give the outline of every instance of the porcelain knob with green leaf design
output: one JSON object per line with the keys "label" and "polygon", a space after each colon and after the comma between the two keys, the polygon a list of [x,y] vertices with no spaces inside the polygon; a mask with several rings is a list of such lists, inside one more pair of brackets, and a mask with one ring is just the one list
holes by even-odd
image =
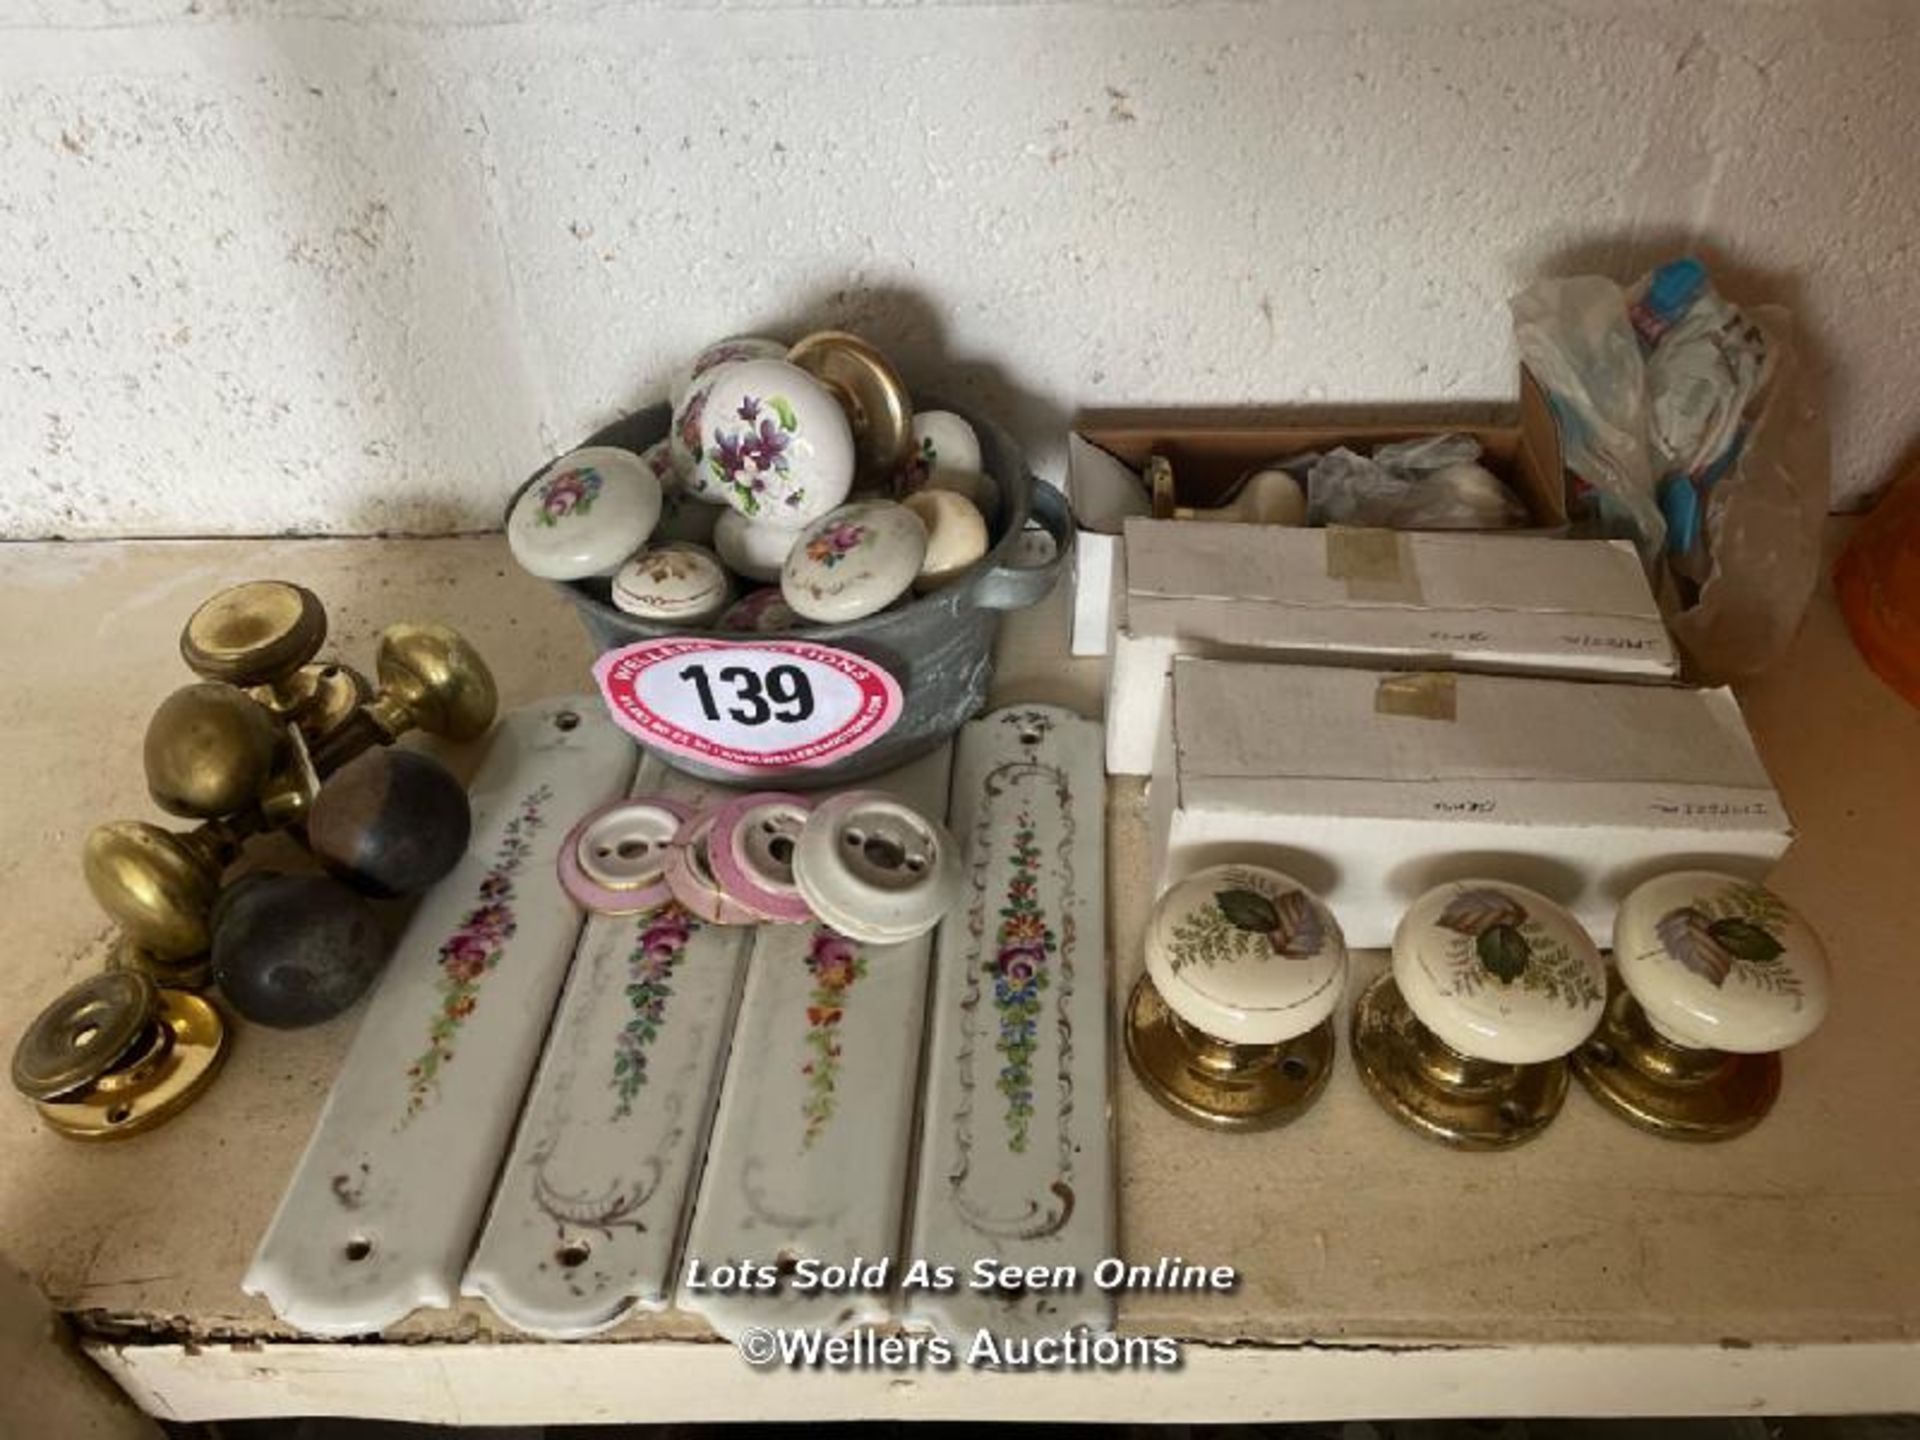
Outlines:
{"label": "porcelain knob with green leaf design", "polygon": [[1806,1039],[1824,1020],[1830,999],[1830,973],[1824,946],[1807,922],[1772,891],[1754,882],[1715,872],[1683,871],[1658,876],[1634,889],[1621,903],[1614,926],[1614,958],[1622,981],[1657,1032],[1680,1046],[1759,1055],[1784,1049]]}
{"label": "porcelain knob with green leaf design", "polygon": [[1278,1044],[1302,1035],[1327,1020],[1338,1004],[1347,970],[1347,949],[1338,922],[1320,899],[1290,876],[1260,866],[1231,864],[1207,868],[1176,883],[1158,900],[1149,923],[1145,957],[1148,972],[1161,998],[1179,1018],[1205,1035],[1236,1045]]}
{"label": "porcelain knob with green leaf design", "polygon": [[1401,919],[1392,944],[1393,979],[1417,1021],[1460,1055],[1508,1064],[1536,1064],[1560,1058],[1579,1046],[1601,1021],[1607,988],[1602,957],[1577,920],[1555,901],[1524,887],[1495,880],[1466,880],[1437,886],[1420,896]]}

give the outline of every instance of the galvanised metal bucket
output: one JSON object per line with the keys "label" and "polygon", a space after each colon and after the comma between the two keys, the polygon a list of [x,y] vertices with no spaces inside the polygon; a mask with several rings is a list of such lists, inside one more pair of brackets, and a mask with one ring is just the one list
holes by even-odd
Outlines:
{"label": "galvanised metal bucket", "polygon": [[[986,555],[962,576],[937,591],[849,624],[796,627],[792,635],[843,648],[884,666],[902,686],[905,706],[898,722],[886,735],[835,764],[777,775],[780,787],[808,788],[848,782],[889,770],[932,749],[985,706],[999,612],[1025,607],[1045,597],[1071,558],[1074,531],[1063,495],[1032,477],[1015,442],[995,425],[966,414],[979,437],[984,470],[999,488],[1001,503]],[[648,638],[693,634],[741,641],[741,634],[646,623],[613,607],[605,579],[555,583],[577,609],[595,645],[603,652]],[[638,453],[667,435],[670,408],[658,404],[610,424],[580,444],[613,446]],[[1041,564],[1017,565],[1014,558],[1031,519],[1052,536],[1056,552]],[[704,778],[739,785],[741,777],[662,752],[669,765]]]}

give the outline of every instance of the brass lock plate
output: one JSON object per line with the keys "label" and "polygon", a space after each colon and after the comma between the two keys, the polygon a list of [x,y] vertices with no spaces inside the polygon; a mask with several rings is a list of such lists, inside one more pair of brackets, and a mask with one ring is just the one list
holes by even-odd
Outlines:
{"label": "brass lock plate", "polygon": [[1770,1112],[1781,1088],[1782,1065],[1779,1053],[1745,1054],[1683,1049],[1654,1033],[1639,1006],[1614,975],[1604,1018],[1593,1038],[1571,1056],[1573,1069],[1591,1095],[1609,1111],[1639,1128],[1667,1138],[1701,1142],[1728,1140],[1748,1132]]}
{"label": "brass lock plate", "polygon": [[1126,1014],[1125,1048],[1132,1067],[1149,1095],[1183,1118],[1208,1128],[1229,1131],[1254,1131],[1281,1127],[1304,1113],[1323,1090],[1332,1067],[1336,1042],[1331,1019],[1291,1040],[1275,1045],[1228,1045],[1197,1034],[1172,1013],[1147,975],[1142,974],[1133,989]]}
{"label": "brass lock plate", "polygon": [[1355,1062],[1368,1089],[1389,1113],[1426,1137],[1458,1149],[1484,1150],[1509,1148],[1537,1136],[1560,1110],[1568,1087],[1568,1068],[1564,1059],[1522,1066],[1470,1059],[1450,1051],[1416,1020],[1389,972],[1376,977],[1354,1006],[1351,1040]]}
{"label": "brass lock plate", "polygon": [[15,1088],[32,1099],[45,1100],[88,1087],[122,1060],[135,1045],[155,1013],[157,998],[155,983],[144,974],[122,970],[91,975],[61,994],[38,1015],[16,1045],[10,1074]]}
{"label": "brass lock plate", "polygon": [[[213,1003],[184,991],[158,991],[157,1026],[121,1067],[100,1077],[91,1087],[78,1095],[37,1102],[36,1108],[55,1132],[78,1140],[113,1140],[153,1129],[191,1104],[210,1084],[227,1056],[231,1036]],[[132,972],[116,971],[107,975],[126,975]]]}

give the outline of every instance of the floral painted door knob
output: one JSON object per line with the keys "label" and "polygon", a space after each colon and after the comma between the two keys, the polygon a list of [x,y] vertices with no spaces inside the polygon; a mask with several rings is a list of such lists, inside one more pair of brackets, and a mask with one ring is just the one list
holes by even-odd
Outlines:
{"label": "floral painted door knob", "polygon": [[724,365],[759,359],[783,359],[789,348],[784,342],[766,337],[746,335],[723,339],[705,347],[672,378],[669,399],[676,407],[694,385]]}
{"label": "floral painted door knob", "polygon": [[960,900],[964,883],[958,846],[942,825],[885,791],[853,790],[833,795],[816,806],[799,833],[790,862],[795,882],[815,916],[839,934],[877,946],[902,943],[931,931]]}
{"label": "floral painted door knob", "polygon": [[782,592],[791,608],[800,616],[823,624],[844,623],[877,613],[909,590],[922,568],[928,549],[928,530],[915,513],[892,501],[864,501],[843,507],[809,526],[788,554],[781,573]]}
{"label": "floral painted door knob", "polygon": [[703,405],[700,435],[704,485],[718,489],[725,501],[753,522],[795,529],[803,527],[842,503],[852,488],[856,450],[847,417],[827,387],[799,367],[779,360],[757,360],[725,366],[714,374]]}
{"label": "floral painted door knob", "polygon": [[1355,1006],[1352,1041],[1357,1064],[1372,1094],[1389,1112],[1427,1137],[1465,1149],[1505,1148],[1536,1136],[1560,1110],[1568,1084],[1565,1056],[1584,1041],[1600,1020],[1605,998],[1605,964],[1580,924],[1562,907],[1543,895],[1505,881],[1471,880],[1438,886],[1415,901],[1395,931],[1392,968],[1365,991]]}
{"label": "floral painted door knob", "polygon": [[799,621],[777,586],[768,586],[748,592],[719,617],[716,628],[728,633],[779,633],[793,628]]}
{"label": "floral painted door knob", "polygon": [[1819,938],[1802,917],[1765,886],[1724,874],[1686,870],[1662,875],[1639,886],[1622,901],[1613,927],[1616,983],[1601,1029],[1574,1058],[1575,1071],[1601,1104],[1639,1127],[1673,1138],[1714,1141],[1743,1134],[1768,1114],[1779,1092],[1782,1050],[1807,1038],[1824,1021],[1831,993],[1828,960]]}
{"label": "floral painted door knob", "polygon": [[1330,911],[1311,891],[1281,872],[1251,865],[1222,865],[1200,871],[1170,888],[1155,905],[1146,940],[1146,972],[1135,986],[1128,1008],[1125,1043],[1132,1066],[1148,1092],[1179,1116],[1214,1129],[1267,1129],[1293,1120],[1317,1099],[1330,1072],[1335,1046],[1332,1016],[1343,990],[1348,962],[1344,936]]}
{"label": "floral painted door knob", "polygon": [[686,542],[645,548],[626,563],[612,581],[611,598],[618,609],[647,621],[697,627],[716,619],[732,598],[731,580],[718,557],[704,548]]}
{"label": "floral painted door knob", "polygon": [[568,581],[611,575],[649,538],[659,520],[663,501],[661,487],[651,468],[633,452],[598,445],[564,455],[527,486],[514,505],[506,526],[511,551],[524,569],[542,579]]}

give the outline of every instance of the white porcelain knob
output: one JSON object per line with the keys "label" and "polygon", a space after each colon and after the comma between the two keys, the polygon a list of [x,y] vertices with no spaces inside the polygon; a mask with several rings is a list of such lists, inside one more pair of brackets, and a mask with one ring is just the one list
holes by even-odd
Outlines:
{"label": "white porcelain knob", "polygon": [[968,421],[953,412],[933,410],[915,413],[912,422],[912,430],[915,468],[927,474],[942,470],[978,473],[982,468],[982,453],[976,432]]}
{"label": "white porcelain knob", "polygon": [[563,582],[612,574],[649,539],[662,510],[662,490],[651,469],[634,453],[610,447],[587,447],[559,458],[529,485],[513,506],[506,527],[510,549],[521,567],[541,578]]}
{"label": "white porcelain knob", "polygon": [[900,943],[930,931],[960,901],[963,883],[959,849],[943,826],[889,794],[871,789],[840,792],[817,804],[800,834],[791,863],[799,890],[819,919],[844,936],[876,944]]}
{"label": "white porcelain knob", "polygon": [[754,360],[724,366],[714,372],[703,408],[700,432],[706,483],[717,487],[730,505],[751,520],[797,530],[843,503],[852,485],[856,461],[854,438],[845,413],[828,389],[807,372],[782,360]]}
{"label": "white porcelain knob", "polygon": [[722,365],[710,370],[700,379],[692,384],[674,404],[668,436],[669,458],[686,494],[695,500],[715,505],[725,505],[725,496],[705,461],[705,424],[708,399],[714,384],[728,366]]}
{"label": "white porcelain knob", "polygon": [[988,549],[988,533],[983,516],[970,500],[952,491],[927,489],[908,496],[901,503],[920,520],[928,533],[925,554],[913,587],[918,591],[931,591],[950,583],[980,560]]}
{"label": "white porcelain knob", "polygon": [[1178,518],[1190,520],[1299,527],[1307,523],[1307,500],[1303,489],[1293,475],[1282,469],[1263,469],[1247,477],[1232,501],[1222,506],[1203,509],[1180,507],[1174,512]]}
{"label": "white porcelain knob", "polygon": [[636,796],[599,807],[577,823],[559,848],[557,864],[563,889],[583,908],[606,914],[638,914],[658,907],[672,898],[664,876],[669,844],[690,811],[683,803],[661,796]]}
{"label": "white porcelain knob", "polygon": [[1769,1053],[1800,1043],[1821,1025],[1829,1006],[1831,982],[1827,956],[1819,937],[1798,913],[1763,885],[1720,873],[1685,870],[1662,875],[1640,885],[1621,902],[1614,925],[1614,961],[1622,981],[1657,1032],[1681,1046],[1743,1054]]}
{"label": "white porcelain knob", "polygon": [[732,598],[731,580],[718,557],[702,547],[683,542],[649,547],[630,559],[615,576],[610,597],[617,608],[638,618],[659,623],[699,627],[716,619]]}
{"label": "white porcelain knob", "polygon": [[737,511],[728,509],[721,512],[714,530],[714,547],[727,568],[750,580],[770,584],[779,582],[785,560],[799,538],[799,532],[769,525],[756,524]]}
{"label": "white porcelain knob", "polygon": [[1149,924],[1145,955],[1147,971],[1162,1000],[1184,1021],[1206,1035],[1232,1044],[1270,1045],[1301,1036],[1327,1020],[1338,1004],[1347,970],[1347,951],[1340,927],[1326,906],[1299,882],[1278,871],[1250,865],[1222,865],[1200,871],[1173,885],[1156,903]]}
{"label": "white porcelain knob", "polygon": [[694,384],[721,366],[753,359],[779,359],[785,356],[788,347],[784,342],[764,337],[747,335],[727,338],[709,345],[700,351],[675,374],[670,384],[669,401],[677,407]]}
{"label": "white porcelain knob", "polygon": [[1465,1056],[1516,1065],[1534,1064],[1560,1058],[1580,1045],[1599,1023],[1605,1004],[1605,969],[1600,953],[1572,915],[1551,899],[1518,885],[1494,880],[1470,880],[1440,885],[1420,896],[1403,916],[1392,943],[1393,979],[1416,1019],[1450,1048]]}
{"label": "white porcelain knob", "polygon": [[787,555],[780,577],[783,596],[795,613],[821,624],[845,623],[878,612],[908,591],[921,569],[928,548],[928,530],[911,510],[891,501],[865,501],[842,507],[807,527]]}

